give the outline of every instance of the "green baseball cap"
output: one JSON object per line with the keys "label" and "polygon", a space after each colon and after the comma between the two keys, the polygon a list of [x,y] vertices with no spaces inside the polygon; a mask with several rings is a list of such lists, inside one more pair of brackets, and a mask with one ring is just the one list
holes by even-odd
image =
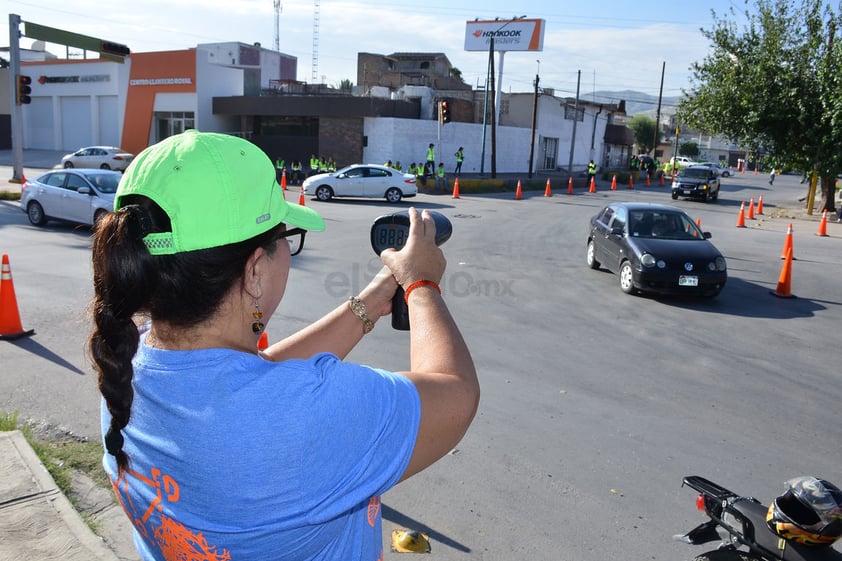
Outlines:
{"label": "green baseball cap", "polygon": [[220,133],[203,133],[193,129],[168,138],[143,150],[127,168],[118,186],[114,206],[115,210],[122,208],[126,195],[141,195],[150,198],[165,211],[171,222],[172,232],[148,234],[143,240],[153,255],[171,254],[210,248],[244,241],[263,233],[282,223],[307,230],[321,231],[325,229],[324,220],[314,211],[302,205],[289,204],[276,180],[276,170],[268,156],[258,147],[242,138]]}

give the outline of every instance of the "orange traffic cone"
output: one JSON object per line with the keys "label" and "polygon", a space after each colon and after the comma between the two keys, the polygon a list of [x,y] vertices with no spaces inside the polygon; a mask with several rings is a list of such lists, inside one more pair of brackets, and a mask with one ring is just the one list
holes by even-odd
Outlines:
{"label": "orange traffic cone", "polygon": [[701,228],[701,219],[699,218],[697,218],[696,223],[697,227]]}
{"label": "orange traffic cone", "polygon": [[268,342],[268,336],[266,332],[264,331],[261,336],[257,344],[257,349],[260,351],[264,350],[269,347]]}
{"label": "orange traffic cone", "polygon": [[301,206],[306,206],[305,204],[304,193],[303,184],[300,189],[299,199],[298,200],[298,204]]}
{"label": "orange traffic cone", "polygon": [[795,298],[791,293],[791,288],[792,256],[792,249],[790,248],[787,252],[785,261],[780,274],[776,289],[772,294],[775,296],[783,298]]}
{"label": "orange traffic cone", "polygon": [[663,172],[660,176],[659,183],[660,186],[664,186],[665,184],[665,178]]}
{"label": "orange traffic cone", "polygon": [[745,219],[745,202],[743,201],[740,208],[737,222],[736,227],[741,228],[746,228]]}
{"label": "orange traffic cone", "polygon": [[286,173],[285,169],[282,170],[281,181],[281,188],[284,190],[288,189],[287,188],[287,184]]}
{"label": "orange traffic cone", "polygon": [[456,199],[460,199],[459,188],[459,180],[458,176],[457,176],[454,181],[454,186],[452,196],[452,198]]}
{"label": "orange traffic cone", "polygon": [[649,176],[647,173],[645,183],[646,188],[651,186],[651,181]]}
{"label": "orange traffic cone", "polygon": [[568,183],[568,187],[567,194],[569,195],[573,195],[573,179],[572,175],[569,179]]}
{"label": "orange traffic cone", "polygon": [[756,213],[758,215],[763,215],[763,198],[761,193],[758,198],[758,201]]}
{"label": "orange traffic cone", "polygon": [[544,196],[547,197],[551,197],[551,185],[550,178],[547,178],[547,179]]}
{"label": "orange traffic cone", "polygon": [[747,218],[752,220],[755,219],[754,212],[754,197],[751,197],[747,213]]}
{"label": "orange traffic cone", "polygon": [[596,191],[595,184],[595,180],[593,176],[591,176],[589,184],[589,193],[595,193]]}
{"label": "orange traffic cone", "polygon": [[515,200],[521,200],[522,198],[522,189],[521,182],[519,179],[516,187]]}
{"label": "orange traffic cone", "polygon": [[787,230],[785,241],[781,256],[781,259],[786,259],[788,253],[791,255],[793,260],[795,259],[794,255],[793,236],[792,224],[790,223]]}
{"label": "orange traffic cone", "polygon": [[630,175],[629,178],[628,189],[632,189],[634,188],[633,183],[633,176]]}
{"label": "orange traffic cone", "polygon": [[24,331],[22,327],[17,304],[8,256],[7,254],[2,254],[2,268],[0,271],[0,340],[13,340],[25,336],[33,335],[34,330]]}
{"label": "orange traffic cone", "polygon": [[611,187],[609,188],[613,191],[614,190],[616,190],[617,182],[616,174],[615,173],[612,177]]}
{"label": "orange traffic cone", "polygon": [[818,231],[816,235],[824,237],[828,236],[827,231],[827,212],[826,208],[823,212]]}
{"label": "orange traffic cone", "polygon": [[758,175],[758,169],[756,166],[754,169],[754,175]]}

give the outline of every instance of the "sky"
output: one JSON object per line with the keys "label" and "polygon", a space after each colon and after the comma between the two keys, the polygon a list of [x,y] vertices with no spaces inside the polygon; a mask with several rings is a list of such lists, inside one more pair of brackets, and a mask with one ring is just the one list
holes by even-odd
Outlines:
{"label": "sky", "polygon": [[[356,83],[356,53],[443,52],[471,86],[484,85],[489,60],[486,52],[465,51],[465,22],[480,19],[541,18],[546,22],[542,52],[507,52],[504,58],[503,92],[532,92],[536,73],[541,87],[553,88],[558,96],[575,96],[578,87],[583,98],[593,91],[635,90],[658,96],[662,69],[664,73],[663,96],[677,96],[690,87],[691,63],[704,60],[711,47],[699,30],[712,28],[714,10],[718,17],[731,17],[731,7],[740,15],[746,8],[745,0],[713,0],[690,2],[668,0],[588,0],[577,2],[550,0],[523,0],[516,4],[500,0],[429,0],[422,2],[371,0],[282,0],[278,22],[280,51],[298,58],[298,80],[338,85],[344,78]],[[276,19],[273,0],[134,0],[127,2],[92,0],[4,0],[9,12],[20,16],[21,20],[125,44],[134,52],[181,50],[205,43],[234,41],[274,48]],[[8,45],[9,25],[7,16],[2,23],[0,44]],[[68,54],[65,47],[48,44],[46,49],[64,59]],[[33,40],[23,37],[20,47],[29,49]],[[70,57],[81,57],[81,51],[70,49]]]}

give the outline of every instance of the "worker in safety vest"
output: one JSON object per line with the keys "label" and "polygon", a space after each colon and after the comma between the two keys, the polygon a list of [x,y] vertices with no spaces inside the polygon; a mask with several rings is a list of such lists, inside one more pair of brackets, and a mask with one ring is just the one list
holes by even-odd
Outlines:
{"label": "worker in safety vest", "polygon": [[464,158],[463,147],[460,146],[454,155],[456,159],[456,166],[454,174],[458,176],[461,171],[462,165]]}
{"label": "worker in safety vest", "polygon": [[433,143],[430,143],[427,150],[426,157],[426,161],[427,167],[429,171],[427,172],[430,176],[434,176],[435,166],[435,147]]}
{"label": "worker in safety vest", "polygon": [[414,162],[411,162],[408,168],[408,173],[414,176],[416,176],[416,166]]}
{"label": "worker in safety vest", "polygon": [[310,175],[314,175],[319,173],[320,168],[320,164],[319,159],[315,154],[311,155],[309,166],[310,168]]}
{"label": "worker in safety vest", "polygon": [[447,186],[446,173],[444,164],[443,162],[439,164],[436,170],[436,177],[435,190],[446,190]]}
{"label": "worker in safety vest", "polygon": [[297,185],[301,182],[302,166],[300,160],[294,160],[291,165],[291,180],[293,184]]}
{"label": "worker in safety vest", "polygon": [[588,175],[588,185],[590,185],[590,182],[593,181],[595,182],[595,178],[597,173],[597,167],[594,161],[590,160],[587,171]]}

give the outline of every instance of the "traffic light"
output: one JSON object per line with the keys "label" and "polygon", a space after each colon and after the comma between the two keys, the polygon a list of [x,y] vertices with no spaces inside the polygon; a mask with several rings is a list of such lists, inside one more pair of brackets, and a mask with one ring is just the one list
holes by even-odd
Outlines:
{"label": "traffic light", "polygon": [[19,105],[32,103],[30,95],[32,90],[30,85],[32,81],[30,76],[18,74],[17,77],[16,103]]}
{"label": "traffic light", "polygon": [[125,45],[113,42],[101,40],[100,43],[100,47],[99,52],[104,53],[111,54],[121,56],[128,56],[131,52],[129,48]]}
{"label": "traffic light", "polygon": [[449,104],[447,100],[440,101],[440,107],[441,119],[442,123],[447,123],[451,122],[451,118]]}

